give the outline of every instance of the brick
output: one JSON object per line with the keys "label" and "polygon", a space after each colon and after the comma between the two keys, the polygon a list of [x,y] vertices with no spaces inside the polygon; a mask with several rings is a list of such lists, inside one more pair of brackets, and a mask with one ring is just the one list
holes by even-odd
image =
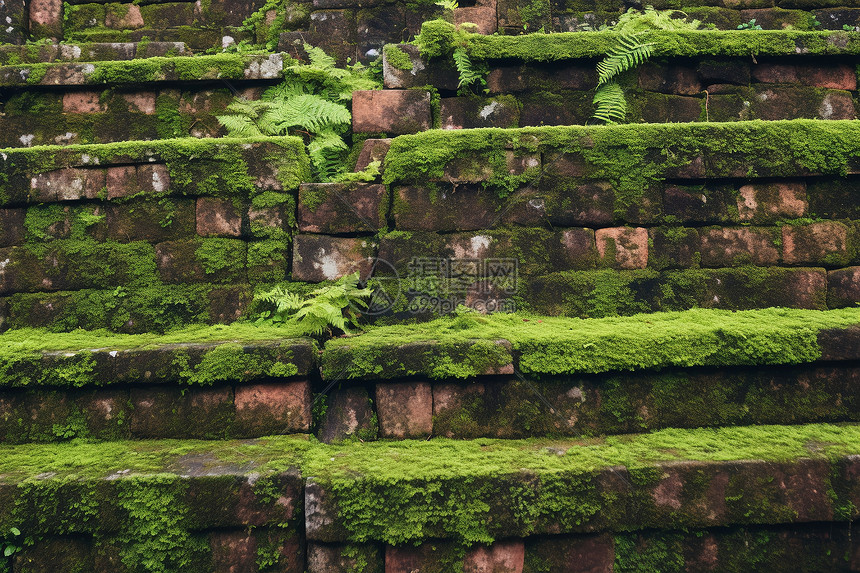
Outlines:
{"label": "brick", "polygon": [[481,546],[470,549],[466,554],[464,561],[464,571],[471,573],[522,573],[525,553],[523,540],[510,540],[508,541],[497,541],[491,547]]}
{"label": "brick", "polygon": [[84,199],[96,199],[103,193],[106,183],[104,169],[85,169],[65,168],[63,169],[37,174],[30,179],[30,194],[33,200],[40,202],[69,201]]}
{"label": "brick", "polygon": [[130,419],[131,431],[136,438],[206,438],[219,437],[229,433],[233,412],[233,402],[232,393],[229,387],[182,390],[178,388],[132,388],[130,399],[133,408]]}
{"label": "brick", "polygon": [[454,97],[450,98],[442,98],[440,104],[441,129],[455,129],[493,127],[506,128],[517,127],[519,120],[519,106],[513,98],[507,97],[501,98],[479,99],[468,97]]}
{"label": "brick", "polygon": [[143,164],[136,167],[137,186],[140,191],[149,192],[159,194],[164,193],[170,190],[170,176],[166,165],[162,164]]}
{"label": "brick", "polygon": [[414,133],[430,129],[432,125],[429,92],[421,90],[362,90],[353,92],[353,131],[357,133],[385,133],[395,135]]}
{"label": "brick", "polygon": [[313,542],[308,542],[307,573],[332,573],[362,570],[368,573],[384,573],[383,553],[374,545],[355,545],[325,544]]}
{"label": "brick", "polygon": [[525,551],[528,559],[532,558],[536,562],[549,564],[551,570],[560,573],[611,573],[614,569],[615,554],[613,537],[607,533],[600,535],[566,536],[555,536],[548,538],[528,539]]}
{"label": "brick", "polygon": [[419,438],[428,436],[432,434],[432,410],[433,402],[431,384],[424,382],[410,382],[406,383],[396,383],[376,384],[376,400],[380,429],[380,436],[386,438]]}
{"label": "brick", "polygon": [[608,266],[621,269],[630,269],[645,268],[648,263],[649,250],[648,241],[648,230],[644,228],[617,227],[597,230],[595,235],[598,255]]}
{"label": "brick", "polygon": [[235,204],[233,200],[208,197],[198,197],[196,201],[196,231],[199,236],[239,237],[242,233],[242,212]]}
{"label": "brick", "polygon": [[[441,181],[445,181],[449,183],[474,183],[487,181],[494,176],[494,169],[488,162],[485,156],[478,154],[460,156],[450,161],[445,167]],[[536,181],[540,174],[541,158],[539,154],[524,153],[507,150],[505,154],[506,170],[508,175],[523,175],[529,172],[534,174]]]}
{"label": "brick", "polygon": [[645,90],[669,94],[688,95],[695,95],[702,91],[702,87],[698,75],[694,69],[686,66],[646,64],[639,69],[638,76],[639,87]]}
{"label": "brick", "polygon": [[828,308],[838,308],[853,307],[860,303],[860,266],[855,266],[837,270],[829,271],[827,275],[827,304]]}
{"label": "brick", "polygon": [[452,542],[445,540],[439,540],[432,542],[427,542],[416,546],[406,545],[398,547],[390,546],[385,546],[385,573],[409,573],[425,571],[445,571],[446,558],[453,549]]}
{"label": "brick", "polygon": [[383,72],[384,88],[389,89],[411,88],[432,85],[440,90],[455,91],[459,83],[459,75],[452,61],[442,60],[434,60],[432,64],[423,60],[417,46],[409,44],[400,44],[396,47],[408,56],[412,63],[412,68],[407,70],[397,68],[390,64],[385,54],[383,54]]}
{"label": "brick", "polygon": [[696,70],[702,82],[706,84],[727,84],[748,85],[750,82],[750,66],[745,62],[741,62],[734,60],[706,60],[698,63]]}
{"label": "brick", "polygon": [[358,61],[365,63],[372,61],[382,54],[385,45],[403,41],[407,38],[404,32],[407,18],[405,6],[397,3],[391,3],[372,9],[361,9],[356,12],[356,36]]}
{"label": "brick", "polygon": [[737,203],[740,221],[748,222],[773,222],[783,219],[792,219],[806,216],[808,208],[805,181],[797,182],[759,183],[745,185],[740,188]]}
{"label": "brick", "polygon": [[109,8],[106,14],[105,27],[118,30],[135,29],[144,27],[145,23],[139,6],[134,4],[115,10]]}
{"label": "brick", "polygon": [[30,0],[29,5],[29,13],[30,31],[37,39],[44,38],[49,38],[62,39],[63,19],[63,4],[61,0]]}
{"label": "brick", "polygon": [[824,98],[818,110],[818,115],[821,119],[844,120],[851,120],[856,119],[857,115],[852,96],[849,92],[829,92]]}
{"label": "brick", "polygon": [[364,170],[373,162],[380,162],[379,168],[381,173],[384,172],[384,160],[390,148],[392,138],[380,139],[369,138],[362,143],[362,148],[357,159],[354,171],[359,172]]}
{"label": "brick", "polygon": [[27,38],[27,28],[28,12],[26,0],[4,0],[0,5],[0,20],[3,24],[0,28],[0,43],[7,44],[23,44]]}
{"label": "brick", "polygon": [[137,168],[132,165],[127,166],[121,166],[109,167],[106,172],[106,180],[107,196],[109,200],[126,197],[134,194],[138,192],[138,187]]}
{"label": "brick", "polygon": [[503,202],[494,191],[486,189],[479,185],[464,184],[456,186],[443,186],[438,190],[420,186],[394,187],[395,200],[393,212],[396,226],[400,230],[455,231],[477,230],[492,228],[498,224],[503,213]]}
{"label": "brick", "polygon": [[64,94],[62,98],[63,113],[77,113],[81,114],[96,113],[100,113],[106,111],[105,106],[100,102],[101,92],[93,91],[72,91]]}
{"label": "brick", "polygon": [[672,216],[685,223],[720,223],[737,222],[738,217],[730,212],[738,205],[734,197],[734,187],[727,184],[707,184],[705,185],[667,185],[664,190],[663,200],[665,215]]}
{"label": "brick", "polygon": [[845,64],[829,65],[817,64],[813,65],[805,64],[794,65],[790,64],[774,64],[764,63],[753,67],[752,72],[752,78],[756,81],[764,83],[774,83],[797,84],[822,88],[853,91],[857,89],[857,81],[856,74],[853,68]]}
{"label": "brick", "polygon": [[807,225],[799,226],[786,225],[782,227],[783,261],[788,264],[828,264],[832,265],[847,264],[849,256],[847,251],[848,237],[848,229],[844,224],[833,221],[824,221]]}
{"label": "brick", "polygon": [[120,204],[108,203],[105,210],[109,238],[118,241],[148,241],[155,242],[172,240],[194,236],[195,222],[195,202],[186,198],[166,201],[141,200]]}
{"label": "brick", "polygon": [[279,205],[272,207],[249,207],[247,214],[251,236],[256,237],[282,238],[289,235],[291,228],[291,220],[294,216],[288,212],[288,205]]}
{"label": "brick", "polygon": [[228,532],[216,531],[209,534],[210,549],[212,554],[212,573],[238,573],[242,571],[253,571],[257,569],[257,558],[258,550],[256,536],[243,532]]}
{"label": "brick", "polygon": [[490,94],[499,94],[532,91],[538,86],[552,86],[556,89],[573,90],[587,90],[593,88],[597,81],[597,75],[593,66],[579,65],[560,65],[548,69],[525,65],[521,66],[503,66],[493,67],[487,77],[487,88]]}
{"label": "brick", "polygon": [[697,229],[680,227],[657,227],[649,229],[649,254],[648,267],[662,270],[669,268],[687,268],[695,266],[699,245],[699,237]]}
{"label": "brick", "polygon": [[24,241],[25,231],[24,223],[25,219],[25,209],[21,208],[5,208],[0,210],[0,247],[6,247],[19,244]]}
{"label": "brick", "polygon": [[700,231],[701,241],[701,265],[707,267],[725,267],[746,264],[753,264],[763,266],[775,265],[779,261],[780,253],[776,245],[780,239],[770,229],[752,228],[719,228]]}
{"label": "brick", "polygon": [[332,391],[328,397],[326,413],[324,418],[320,425],[318,436],[321,441],[328,443],[340,441],[356,435],[365,440],[377,438],[378,429],[370,399],[366,389],[362,387],[352,387]]}
{"label": "brick", "polygon": [[465,23],[471,23],[477,26],[476,33],[488,35],[494,34],[497,30],[498,24],[496,14],[496,2],[493,1],[481,6],[465,7],[461,7],[454,10],[454,20],[456,25],[461,25]]}
{"label": "brick", "polygon": [[751,71],[751,76],[754,81],[765,83],[777,83],[794,84],[799,83],[797,65],[786,64],[762,63],[754,66]]}
{"label": "brick", "polygon": [[209,245],[221,250],[230,249],[230,253],[224,253],[224,265],[207,266],[204,258],[198,253],[205,243],[198,240],[187,240],[165,241],[155,245],[155,257],[157,270],[162,281],[173,284],[192,283],[244,283],[247,257],[247,243],[236,239],[209,239],[209,241],[220,241]]}
{"label": "brick", "polygon": [[387,194],[385,185],[376,184],[307,183],[300,185],[298,209],[298,223],[300,232],[321,233],[349,233],[360,232],[369,233],[376,232],[385,225],[384,217],[387,206]]}
{"label": "brick", "polygon": [[310,384],[306,381],[286,382],[251,384],[237,386],[235,393],[235,402],[236,408],[235,427],[237,436],[253,437],[275,434],[284,434],[309,431],[311,422],[311,397]]}
{"label": "brick", "polygon": [[821,349],[821,361],[856,361],[860,356],[860,327],[856,326],[845,328],[826,329],[818,331],[818,343]]}
{"label": "brick", "polygon": [[337,279],[358,271],[362,280],[367,278],[372,268],[375,245],[370,238],[349,238],[302,234],[295,237],[293,243],[293,264],[292,273],[295,280],[314,282]]}

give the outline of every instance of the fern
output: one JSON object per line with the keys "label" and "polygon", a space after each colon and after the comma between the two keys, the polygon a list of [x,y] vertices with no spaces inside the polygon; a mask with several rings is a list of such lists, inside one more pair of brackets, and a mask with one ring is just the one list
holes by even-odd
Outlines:
{"label": "fern", "polygon": [[348,169],[345,160],[348,147],[342,136],[348,133],[352,117],[347,105],[354,90],[376,89],[380,87],[367,68],[359,64],[338,69],[335,59],[321,49],[305,44],[309,62],[297,63],[284,68],[284,82],[266,90],[259,101],[250,101],[238,98],[226,108],[226,114],[217,117],[230,136],[249,137],[264,135],[298,135],[305,139],[317,181],[331,181]]}
{"label": "fern", "polygon": [[622,34],[633,34],[645,31],[656,30],[697,30],[702,26],[702,22],[695,19],[688,21],[684,12],[677,10],[656,10],[651,6],[646,6],[644,10],[630,9],[619,17],[618,21],[613,27],[613,31]]}
{"label": "fern", "polygon": [[335,283],[311,291],[311,298],[304,299],[296,294],[278,286],[269,291],[255,295],[254,300],[271,307],[259,314],[256,324],[294,324],[299,326],[302,334],[318,336],[336,330],[350,333],[350,327],[358,327],[359,311],[365,308],[372,293],[370,289],[359,287],[359,276],[357,272],[343,277]]}
{"label": "fern", "polygon": [[459,81],[458,88],[467,88],[476,84],[485,85],[486,81],[484,76],[486,70],[481,67],[476,66],[472,61],[465,49],[461,48],[457,48],[453,53],[453,58],[459,74]]}
{"label": "fern", "polygon": [[652,55],[654,43],[641,43],[632,35],[622,35],[617,38],[616,44],[602,61],[597,64],[598,80],[598,86],[605,84],[620,74],[641,64]]}
{"label": "fern", "polygon": [[626,100],[622,89],[616,82],[612,81],[599,86],[594,96],[593,103],[596,107],[592,117],[607,123],[614,123],[623,121],[626,116]]}

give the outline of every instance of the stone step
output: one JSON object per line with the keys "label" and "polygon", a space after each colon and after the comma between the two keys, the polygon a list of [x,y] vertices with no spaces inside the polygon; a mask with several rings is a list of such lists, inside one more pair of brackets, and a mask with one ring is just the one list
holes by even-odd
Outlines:
{"label": "stone step", "polygon": [[144,58],[189,55],[188,47],[183,42],[150,42],[72,43],[48,44],[31,46],[23,45],[0,45],[0,65],[10,65],[65,62],[124,61]]}
{"label": "stone step", "polygon": [[535,436],[621,433],[672,427],[722,426],[740,424],[860,421],[860,368],[860,311],[848,309],[828,312],[775,310],[742,312],[696,311],[588,321],[503,315],[448,318],[418,326],[378,327],[362,335],[328,341],[320,353],[315,342],[300,337],[298,327],[258,327],[245,323],[171,331],[166,334],[123,335],[81,331],[57,333],[29,329],[11,330],[0,336],[4,348],[0,386],[0,443],[59,441],[77,437],[106,439],[251,437],[292,432],[313,432],[326,442],[351,438],[492,437],[515,438]]}
{"label": "stone step", "polygon": [[[278,563],[279,571],[318,573],[349,570],[340,560],[363,560],[367,571],[400,572],[406,562],[417,568],[448,561],[448,571],[463,571],[460,560],[494,565],[496,571],[584,571],[588,568],[564,568],[564,554],[579,552],[587,562],[609,565],[627,559],[650,559],[658,546],[682,564],[707,557],[728,569],[731,560],[776,559],[770,552],[803,539],[807,549],[792,550],[807,571],[852,570],[857,560],[846,529],[858,516],[858,425],[809,425],[805,426],[756,426],[709,430],[668,430],[646,435],[588,440],[497,440],[355,443],[332,447],[299,437],[272,437],[251,441],[179,442],[170,440],[30,446],[2,446],[0,526],[4,532],[14,527],[32,543],[10,559],[19,568],[69,570],[81,561],[92,570],[125,570],[144,555],[158,567],[203,561],[202,570],[227,571],[227,565],[213,566],[212,559],[245,564],[270,534],[266,555]],[[760,552],[731,555],[730,544],[753,534]],[[171,536],[171,551],[154,551],[152,532]],[[815,561],[811,551],[831,549],[833,560]]]}

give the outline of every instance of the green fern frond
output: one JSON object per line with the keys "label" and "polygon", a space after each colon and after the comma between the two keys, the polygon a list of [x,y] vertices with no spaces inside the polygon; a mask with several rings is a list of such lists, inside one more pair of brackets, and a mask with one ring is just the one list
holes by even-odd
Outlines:
{"label": "green fern frond", "polygon": [[625,120],[626,114],[626,101],[623,90],[615,81],[601,85],[597,90],[593,99],[593,103],[596,107],[595,111],[592,117],[606,123],[614,123]]}
{"label": "green fern frond", "polygon": [[244,138],[263,136],[262,132],[256,124],[253,118],[246,115],[221,115],[216,116],[219,123],[227,129],[228,136]]}
{"label": "green fern frond", "polygon": [[473,63],[465,49],[457,48],[452,55],[459,74],[459,81],[458,88],[467,87],[476,83],[481,83],[483,80],[483,71],[477,68]]}
{"label": "green fern frond", "polygon": [[349,148],[340,136],[332,130],[324,130],[314,135],[308,145],[308,152],[317,179],[323,182],[331,181],[339,174],[343,167],[342,156]]}
{"label": "green fern frond", "polygon": [[597,64],[598,78],[598,86],[605,84],[623,72],[641,64],[652,55],[654,43],[642,43],[633,35],[623,35],[618,37],[616,44],[605,58]]}
{"label": "green fern frond", "polygon": [[311,132],[320,132],[326,128],[337,127],[347,127],[351,122],[351,115],[349,111],[344,105],[329,101],[317,95],[307,94],[302,94],[284,100],[266,112],[260,117],[259,124],[263,131],[273,134],[286,134],[290,128],[299,127]]}

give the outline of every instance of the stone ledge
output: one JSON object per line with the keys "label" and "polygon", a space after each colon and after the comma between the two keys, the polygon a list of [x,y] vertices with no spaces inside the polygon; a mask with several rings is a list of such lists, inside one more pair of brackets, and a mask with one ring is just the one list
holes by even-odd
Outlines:
{"label": "stone ledge", "polygon": [[[411,376],[435,378],[464,378],[516,368],[527,374],[554,375],[699,366],[756,366],[815,362],[820,359],[853,360],[860,358],[860,345],[852,344],[860,318],[860,309],[851,308],[831,311],[772,309],[737,312],[699,309],[677,312],[645,314],[623,318],[588,319],[539,317],[510,314],[482,315],[475,313],[443,318],[423,324],[378,327],[360,336],[330,340],[326,343],[321,362],[322,376],[328,379],[387,379]],[[852,336],[847,343],[841,343],[847,333]]]}

